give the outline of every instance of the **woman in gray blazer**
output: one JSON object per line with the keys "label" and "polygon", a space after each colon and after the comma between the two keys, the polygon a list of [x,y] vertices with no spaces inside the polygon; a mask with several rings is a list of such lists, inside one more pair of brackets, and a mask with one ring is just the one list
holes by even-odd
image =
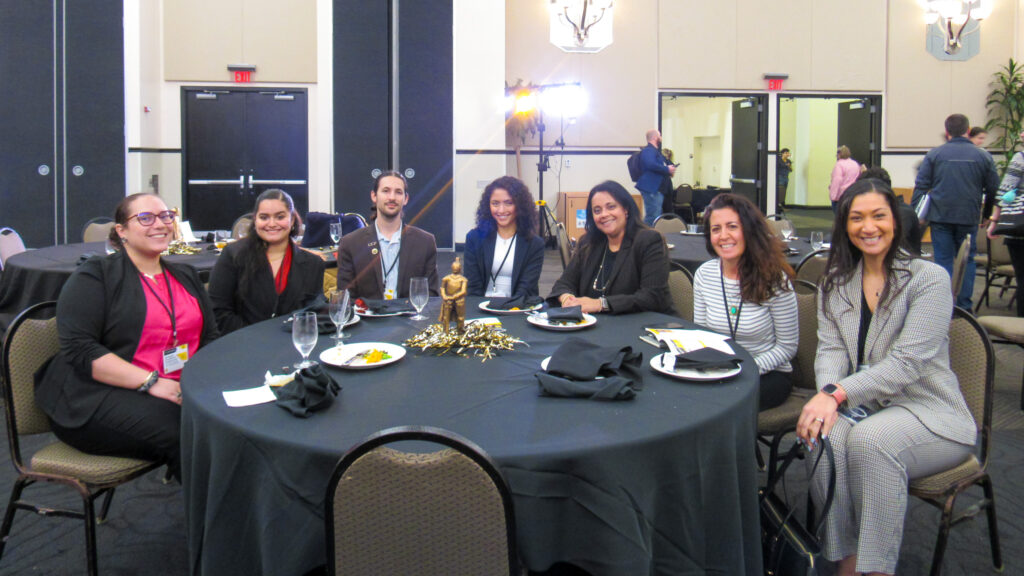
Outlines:
{"label": "woman in gray blazer", "polygon": [[[975,425],[949,364],[948,334],[953,305],[948,273],[935,264],[911,257],[895,239],[902,238],[897,200],[889,187],[879,180],[869,179],[854,183],[840,198],[827,271],[820,289],[819,338],[815,370],[819,392],[803,407],[796,434],[813,452],[820,437],[827,437],[835,450],[837,483],[834,501],[824,524],[825,557],[840,562],[840,576],[858,573],[893,574],[897,564],[910,479],[930,475],[961,463],[971,454],[975,441]],[[819,510],[825,500],[828,467],[819,466],[810,492]],[[843,414],[862,406],[869,415],[858,421]]]}

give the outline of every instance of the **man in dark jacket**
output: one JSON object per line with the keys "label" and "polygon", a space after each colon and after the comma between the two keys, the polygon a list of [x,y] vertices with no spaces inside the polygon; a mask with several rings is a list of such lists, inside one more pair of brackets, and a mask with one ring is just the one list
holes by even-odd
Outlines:
{"label": "man in dark jacket", "polygon": [[670,165],[660,151],[661,137],[659,130],[653,129],[646,133],[647,144],[641,152],[641,164],[644,172],[636,183],[636,187],[641,193],[644,203],[644,222],[650,226],[661,213],[663,201],[663,195],[660,189],[665,178],[675,174],[675,166]]}
{"label": "man in dark jacket", "polygon": [[926,219],[930,222],[935,262],[942,266],[952,275],[952,267],[959,246],[967,236],[971,235],[970,248],[963,283],[956,300],[957,306],[970,310],[974,284],[976,244],[979,223],[981,219],[983,202],[987,213],[991,211],[992,201],[999,185],[999,178],[991,155],[974,145],[966,136],[970,125],[967,117],[961,114],[952,114],[945,121],[947,143],[929,151],[920,166],[911,203],[915,207],[929,192],[931,200]]}

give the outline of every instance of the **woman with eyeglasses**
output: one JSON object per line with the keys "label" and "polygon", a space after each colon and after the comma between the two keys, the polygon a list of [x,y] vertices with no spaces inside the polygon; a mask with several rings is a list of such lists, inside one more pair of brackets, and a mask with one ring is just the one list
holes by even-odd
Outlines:
{"label": "woman with eyeglasses", "polygon": [[669,264],[667,247],[662,235],[644,224],[635,201],[622,185],[610,180],[597,185],[590,191],[586,209],[585,235],[580,239],[578,248],[562,275],[554,285],[548,300],[563,307],[579,305],[584,313],[606,313],[617,314],[644,311],[673,313],[672,301],[668,289]]}
{"label": "woman with eyeglasses", "polygon": [[63,287],[57,303],[57,324],[61,347],[36,386],[36,403],[49,418],[58,439],[84,452],[167,462],[170,475],[180,479],[180,454],[179,445],[181,390],[179,380],[185,361],[219,335],[209,298],[194,267],[168,262],[160,258],[173,238],[175,215],[157,195],[145,193],[128,196],[116,208],[110,242],[118,250],[112,255],[91,258],[80,266]]}
{"label": "woman with eyeglasses", "polygon": [[285,315],[310,305],[323,293],[324,262],[321,258],[301,248],[291,239],[299,234],[301,221],[290,195],[279,189],[267,189],[257,198],[248,234],[242,239],[227,246],[213,268],[208,289],[220,331],[225,334],[251,324],[277,316]]}

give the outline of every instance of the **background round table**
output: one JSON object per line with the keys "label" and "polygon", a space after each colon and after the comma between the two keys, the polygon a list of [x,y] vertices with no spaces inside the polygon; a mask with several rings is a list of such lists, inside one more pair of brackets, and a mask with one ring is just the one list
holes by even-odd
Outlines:
{"label": "background round table", "polygon": [[[335,465],[344,452],[377,430],[399,425],[430,425],[449,429],[479,444],[498,463],[513,493],[520,555],[526,567],[540,571],[561,560],[573,563],[597,575],[675,574],[688,573],[761,574],[757,487],[754,453],[758,377],[755,364],[745,351],[742,374],[725,382],[691,383],[659,375],[645,364],[658,351],[637,339],[647,325],[680,319],[653,313],[600,317],[597,325],[578,332],[552,332],[529,325],[523,316],[501,317],[508,332],[529,342],[488,361],[411,350],[402,361],[378,369],[357,371],[330,370],[344,388],[330,407],[303,420],[272,404],[227,408],[221,391],[259,386],[267,369],[277,372],[299,359],[280,317],[249,327],[212,342],[187,363],[183,375],[182,451],[189,551],[192,574],[301,574],[325,562],[324,507],[327,484]],[[601,345],[629,345],[644,353],[644,388],[633,400],[616,402],[538,396],[537,373],[541,361],[573,334]],[[382,341],[400,343],[428,324],[401,318],[366,319],[350,328],[350,342]],[[479,299],[470,299],[466,307],[470,318],[482,316],[476,308]],[[436,319],[440,302],[434,298],[424,313]],[[334,343],[324,335],[311,358]]]}
{"label": "background round table", "polygon": [[[85,257],[105,254],[105,242],[93,242],[58,245],[27,251],[11,257],[4,265],[4,269],[0,277],[0,329],[4,329],[19,312],[36,303],[57,299],[64,284]],[[204,249],[209,245],[201,244],[203,251],[195,255],[166,256],[168,261],[188,264],[196,268],[205,280],[217,259],[218,252]]]}
{"label": "background round table", "polygon": [[[705,262],[713,258],[707,251],[706,242],[703,234],[695,235],[683,233],[666,233],[664,235],[668,244],[673,245],[669,250],[669,256],[672,261],[680,264],[693,273]],[[813,251],[809,242],[806,238],[801,237],[792,239],[786,244],[798,254],[787,255],[787,261],[795,268],[804,257]]]}

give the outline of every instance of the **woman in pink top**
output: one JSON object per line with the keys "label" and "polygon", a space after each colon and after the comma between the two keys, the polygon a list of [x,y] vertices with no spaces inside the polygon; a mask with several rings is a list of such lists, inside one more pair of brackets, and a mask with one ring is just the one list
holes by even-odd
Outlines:
{"label": "woman in pink top", "polygon": [[829,195],[833,211],[835,214],[840,199],[844,191],[856,181],[861,171],[860,165],[850,157],[851,153],[847,146],[841,145],[837,151],[837,161],[832,171],[829,189]]}
{"label": "woman in pink top", "polygon": [[126,197],[117,207],[111,242],[120,249],[112,255],[95,257],[82,264],[64,286],[57,303],[57,323],[61,347],[36,387],[37,404],[50,419],[57,438],[84,452],[167,462],[170,473],[177,478],[180,472],[181,370],[186,360],[218,335],[212,306],[197,272],[190,265],[165,262],[160,256],[172,239],[176,216],[156,194],[137,194]]}

